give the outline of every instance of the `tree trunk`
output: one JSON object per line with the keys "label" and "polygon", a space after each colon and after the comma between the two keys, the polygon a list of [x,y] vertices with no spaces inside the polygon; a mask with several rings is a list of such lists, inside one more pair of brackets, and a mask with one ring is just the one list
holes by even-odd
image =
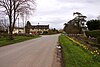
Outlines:
{"label": "tree trunk", "polygon": [[14,13],[12,26],[12,33],[13,31],[15,26],[16,18],[15,19],[16,15],[16,11],[15,6],[15,0],[14,2]]}
{"label": "tree trunk", "polygon": [[10,21],[9,32],[9,39],[12,40],[13,40],[12,28],[12,23],[11,25],[12,21],[12,19],[9,15],[9,21],[10,19],[9,23]]}
{"label": "tree trunk", "polygon": [[12,4],[11,0],[10,1],[10,9],[9,20],[10,24],[9,29],[9,39],[12,40],[13,40],[12,27]]}
{"label": "tree trunk", "polygon": [[13,34],[11,29],[9,29],[9,39],[12,40],[13,40]]}

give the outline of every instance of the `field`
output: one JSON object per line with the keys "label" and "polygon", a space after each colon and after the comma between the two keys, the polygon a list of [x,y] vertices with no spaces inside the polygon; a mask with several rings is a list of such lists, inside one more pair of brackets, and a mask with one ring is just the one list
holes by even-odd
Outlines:
{"label": "field", "polygon": [[0,47],[3,46],[12,44],[20,42],[31,39],[39,37],[40,36],[16,36],[15,35],[14,40],[10,40],[5,37],[0,38]]}

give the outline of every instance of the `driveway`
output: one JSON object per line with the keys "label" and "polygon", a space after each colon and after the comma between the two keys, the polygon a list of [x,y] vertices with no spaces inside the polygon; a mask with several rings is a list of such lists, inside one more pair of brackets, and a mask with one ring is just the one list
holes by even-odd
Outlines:
{"label": "driveway", "polygon": [[52,67],[53,65],[53,60],[54,62],[53,58],[54,60],[55,46],[56,46],[58,41],[58,36],[60,35],[45,35],[47,36],[43,36],[40,38],[30,40],[19,43],[14,44],[12,45],[1,47],[0,48],[0,67]]}

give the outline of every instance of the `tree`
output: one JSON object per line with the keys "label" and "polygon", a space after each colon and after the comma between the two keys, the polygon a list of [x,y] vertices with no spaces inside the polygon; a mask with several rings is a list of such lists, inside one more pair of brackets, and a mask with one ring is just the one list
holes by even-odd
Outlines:
{"label": "tree", "polygon": [[0,11],[0,28],[1,26],[0,30],[1,28],[2,30],[7,32],[8,28],[8,19],[6,18],[6,14],[4,12]]}
{"label": "tree", "polygon": [[0,19],[0,30],[5,31],[7,32],[8,28],[7,19]]}
{"label": "tree", "polygon": [[28,20],[25,27],[25,31],[28,35],[30,32],[31,24]]}
{"label": "tree", "polygon": [[81,16],[83,15],[79,12],[74,12],[73,15],[74,17],[74,15]]}
{"label": "tree", "polygon": [[89,20],[89,22],[88,20],[86,24],[89,30],[100,30],[100,20]]}
{"label": "tree", "polygon": [[69,22],[64,24],[65,25],[64,30],[66,32],[69,34],[81,34],[82,32],[82,26],[83,28],[85,24],[83,23],[86,22],[85,18],[87,17],[85,16],[84,16],[80,13],[79,12],[75,12],[75,13],[72,14],[75,15],[76,15],[74,19],[70,20]]}
{"label": "tree", "polygon": [[69,26],[68,25],[66,22],[64,25],[64,29],[62,30],[66,31],[68,29],[65,29]]}
{"label": "tree", "polygon": [[75,23],[76,23],[79,30],[79,33],[82,33],[82,28],[85,24],[83,23],[87,21],[84,19],[88,17],[82,15],[82,14],[78,12],[74,12],[76,13],[73,13],[73,15],[78,15],[73,19]]}
{"label": "tree", "polygon": [[31,6],[31,4],[34,4],[34,0],[0,0],[0,4],[1,8],[3,8],[5,13],[8,15],[9,21],[9,31],[10,39],[13,39],[13,32],[12,34],[15,24],[16,21],[18,16],[19,16],[19,14],[23,12],[23,13],[27,11],[28,13],[30,10],[34,10],[33,9]]}

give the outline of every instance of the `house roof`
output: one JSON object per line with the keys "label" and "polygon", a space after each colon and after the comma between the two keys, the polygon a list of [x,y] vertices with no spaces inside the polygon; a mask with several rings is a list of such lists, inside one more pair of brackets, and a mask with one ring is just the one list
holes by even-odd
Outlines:
{"label": "house roof", "polygon": [[25,29],[22,27],[15,27],[15,29]]}
{"label": "house roof", "polygon": [[34,25],[33,24],[32,29],[49,29],[49,25]]}
{"label": "house roof", "polygon": [[[49,25],[33,25],[29,28],[36,29],[49,29]],[[15,27],[15,29],[25,29],[22,27]]]}

